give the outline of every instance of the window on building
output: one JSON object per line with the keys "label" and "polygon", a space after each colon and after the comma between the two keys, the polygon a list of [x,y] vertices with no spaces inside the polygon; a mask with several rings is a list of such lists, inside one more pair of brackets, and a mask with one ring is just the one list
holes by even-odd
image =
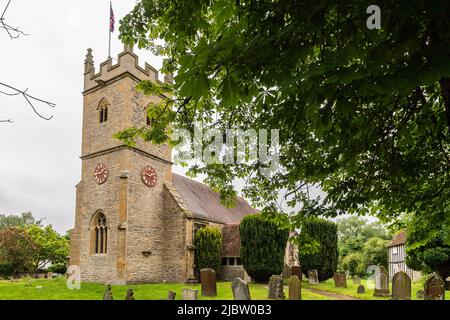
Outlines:
{"label": "window on building", "polygon": [[398,253],[398,248],[397,247],[393,247],[392,251],[393,255],[397,255]]}
{"label": "window on building", "polygon": [[108,110],[109,104],[105,98],[103,98],[100,102],[98,109],[99,111],[99,122],[102,123],[106,122],[108,119]]}
{"label": "window on building", "polygon": [[227,265],[227,258],[222,258],[222,265],[225,266]]}
{"label": "window on building", "polygon": [[241,259],[239,256],[237,259],[236,257],[236,262],[237,260],[236,264],[239,266],[243,265],[242,264]]}
{"label": "window on building", "polygon": [[95,253],[98,254],[106,254],[107,252],[107,248],[108,228],[106,218],[104,214],[100,213],[97,218],[95,222],[96,222],[95,229]]}

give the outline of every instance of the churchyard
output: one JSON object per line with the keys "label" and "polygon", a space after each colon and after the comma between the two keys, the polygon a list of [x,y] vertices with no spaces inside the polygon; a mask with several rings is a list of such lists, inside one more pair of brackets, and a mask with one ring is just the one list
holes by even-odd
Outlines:
{"label": "churchyard", "polygon": [[[101,284],[82,283],[80,290],[71,290],[66,287],[66,277],[51,279],[23,279],[18,281],[0,280],[0,300],[102,300],[106,286]],[[182,284],[151,284],[123,285],[112,286],[112,293],[114,300],[124,300],[129,288],[133,289],[135,300],[167,300],[168,292],[173,290],[176,294],[175,299],[178,300],[182,299],[182,288],[199,289],[198,300],[233,300],[233,295],[230,282],[217,282],[217,297],[203,297],[201,294],[201,284],[192,285]],[[268,290],[267,285],[261,284],[248,284],[252,300],[263,300],[268,299]],[[331,298],[307,290],[303,290],[302,295],[302,300],[331,300]],[[284,286],[285,295],[288,297],[288,287]]]}
{"label": "churchyard", "polygon": [[[246,300],[249,294],[252,300],[282,299],[287,300],[309,300],[391,300],[393,290],[392,283],[389,283],[390,296],[374,296],[375,281],[362,279],[355,281],[349,278],[346,279],[346,287],[341,287],[333,278],[316,284],[312,283],[304,276],[301,282],[296,276],[284,279],[280,276],[273,276],[268,284],[245,283],[241,280],[235,280],[233,283],[208,279],[203,284],[162,283],[156,284],[112,285],[109,290],[107,286],[100,284],[82,283],[80,289],[68,289],[66,277],[60,276],[53,279],[41,279],[25,278],[18,280],[0,280],[0,300],[124,300],[131,295],[131,300],[234,300]],[[425,280],[411,282],[411,300],[424,300],[416,294],[425,288]],[[357,293],[360,286],[364,286],[364,293]],[[446,295],[450,297],[450,292],[446,290]]]}

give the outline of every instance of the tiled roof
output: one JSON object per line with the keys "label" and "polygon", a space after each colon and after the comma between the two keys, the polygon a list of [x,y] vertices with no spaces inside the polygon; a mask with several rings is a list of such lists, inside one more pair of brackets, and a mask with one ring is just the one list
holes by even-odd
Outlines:
{"label": "tiled roof", "polygon": [[220,203],[220,197],[218,193],[214,192],[211,188],[204,184],[183,176],[173,173],[172,178],[172,184],[183,200],[185,205],[195,218],[226,224],[235,223],[239,223],[245,215],[256,213],[258,211],[253,208],[241,197],[237,197],[235,200],[235,206],[232,208],[227,208]]}
{"label": "tiled roof", "polygon": [[240,249],[241,245],[240,238],[239,223],[235,223],[233,224],[228,224],[223,226],[222,231],[223,238],[222,247],[222,254],[221,252],[222,257],[240,257]]}
{"label": "tiled roof", "polygon": [[406,240],[406,233],[405,231],[401,231],[396,235],[395,235],[391,242],[388,245],[388,247],[391,247],[400,245],[405,244]]}

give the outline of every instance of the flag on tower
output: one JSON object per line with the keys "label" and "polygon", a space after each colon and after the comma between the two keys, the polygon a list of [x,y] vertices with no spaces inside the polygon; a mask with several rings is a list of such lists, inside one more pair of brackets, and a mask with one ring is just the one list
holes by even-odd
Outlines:
{"label": "flag on tower", "polygon": [[115,20],[114,14],[112,6],[112,3],[110,3],[110,32],[114,32]]}

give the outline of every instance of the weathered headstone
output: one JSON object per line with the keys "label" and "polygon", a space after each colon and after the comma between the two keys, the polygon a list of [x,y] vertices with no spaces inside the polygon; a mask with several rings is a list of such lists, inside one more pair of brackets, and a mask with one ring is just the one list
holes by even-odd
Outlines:
{"label": "weathered headstone", "polygon": [[239,278],[235,278],[231,283],[234,300],[251,300],[249,288],[247,283],[243,280]]}
{"label": "weathered headstone", "polygon": [[301,266],[292,266],[291,269],[291,276],[297,276],[300,280],[301,282],[302,280],[302,270]]}
{"label": "weathered headstone", "polygon": [[425,294],[423,289],[421,289],[417,291],[416,295],[417,299],[424,299]]}
{"label": "weathered headstone", "polygon": [[347,280],[346,273],[344,272],[335,272],[333,277],[335,285],[335,287],[338,287],[347,288]]}
{"label": "weathered headstone", "polygon": [[318,274],[317,270],[309,270],[308,273],[308,283],[311,284],[319,284],[318,278]]}
{"label": "weathered headstone", "polygon": [[270,277],[269,284],[269,289],[268,298],[271,299],[284,299],[284,294],[283,279],[281,276],[277,275],[273,275]]}
{"label": "weathered headstone", "polygon": [[107,285],[103,298],[103,300],[113,300],[112,289],[111,290],[111,285]]}
{"label": "weathered headstone", "polygon": [[390,296],[389,285],[389,279],[388,272],[384,266],[378,266],[378,270],[375,275],[375,285],[374,294],[372,294],[376,297],[386,297]]}
{"label": "weathered headstone", "polygon": [[201,288],[201,292],[202,296],[213,297],[217,296],[216,274],[216,272],[212,269],[201,269],[200,272]]}
{"label": "weathered headstone", "polygon": [[354,285],[360,285],[361,283],[361,278],[359,276],[355,275],[352,277],[352,281]]}
{"label": "weathered headstone", "polygon": [[185,300],[198,300],[198,290],[194,289],[187,288],[183,288],[182,291],[182,299]]}
{"label": "weathered headstone", "polygon": [[125,299],[126,300],[135,300],[134,295],[133,289],[128,289],[127,292]]}
{"label": "weathered headstone", "polygon": [[289,284],[289,300],[301,300],[301,283],[299,277],[295,275],[293,275],[290,277]]}
{"label": "weathered headstone", "polygon": [[359,285],[357,288],[357,294],[365,294],[365,287],[363,285]]}
{"label": "weathered headstone", "polygon": [[53,272],[48,272],[47,275],[47,279],[53,279]]}
{"label": "weathered headstone", "polygon": [[168,292],[168,296],[167,300],[175,300],[176,294],[176,292],[170,291]]}
{"label": "weathered headstone", "polygon": [[445,285],[443,280],[438,274],[434,273],[432,273],[428,278],[425,284],[424,293],[424,299],[427,300],[445,300]]}
{"label": "weathered headstone", "polygon": [[282,275],[283,279],[286,279],[290,277],[291,275],[291,269],[286,263],[283,267]]}
{"label": "weathered headstone", "polygon": [[400,271],[394,274],[392,281],[392,299],[395,300],[411,300],[411,280],[409,276],[404,272]]}

